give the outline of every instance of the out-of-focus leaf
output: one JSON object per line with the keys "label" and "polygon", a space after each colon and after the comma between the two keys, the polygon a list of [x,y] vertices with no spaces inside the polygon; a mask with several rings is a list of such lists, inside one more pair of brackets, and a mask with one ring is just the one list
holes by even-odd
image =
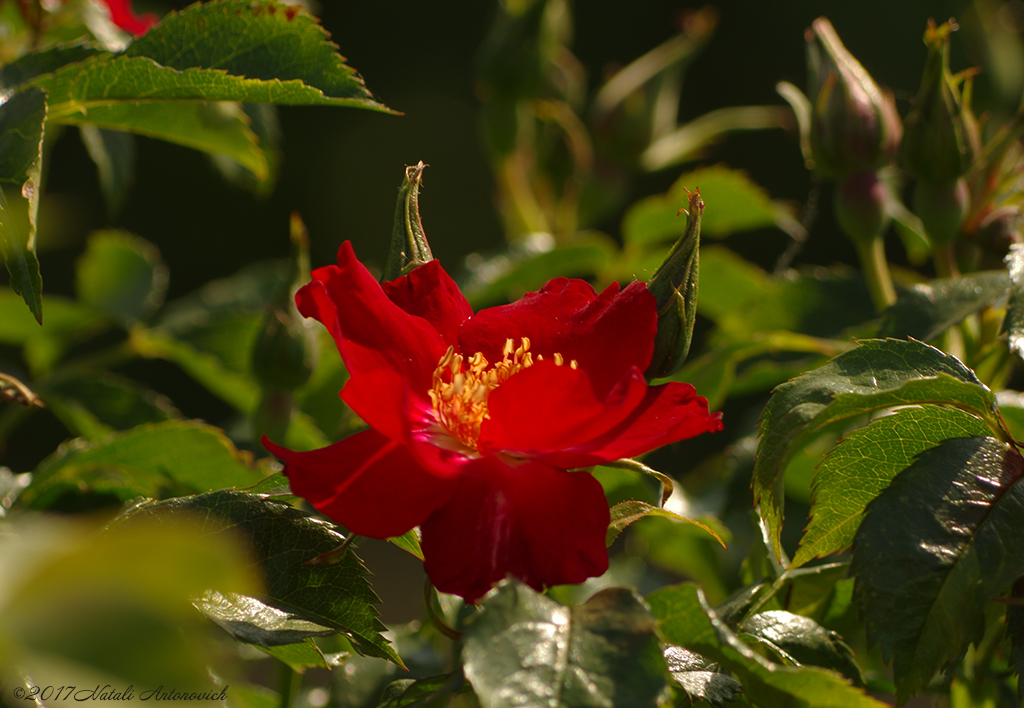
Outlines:
{"label": "out-of-focus leaf", "polygon": [[781,206],[771,201],[766,192],[741,172],[718,165],[685,174],[677,180],[666,194],[648,197],[634,204],[626,213],[622,226],[624,244],[628,246],[644,246],[675,240],[685,230],[686,220],[676,215],[689,204],[685,190],[693,191],[698,188],[706,205],[701,224],[701,235],[708,238],[722,237],[734,232],[774,226],[787,230],[796,222]]}
{"label": "out-of-focus leaf", "polygon": [[496,708],[527,705],[567,705],[583,707],[655,706],[665,685],[663,657],[655,630],[655,622],[641,600],[631,591],[619,588],[600,591],[585,604],[572,608],[563,606],[515,581],[505,581],[482,602],[483,610],[466,632],[462,652],[465,674],[484,708]]}
{"label": "out-of-focus leaf", "polygon": [[604,237],[581,238],[578,243],[556,247],[549,239],[536,238],[519,245],[507,253],[495,256],[474,266],[471,270],[472,275],[462,290],[475,309],[518,298],[527,292],[538,290],[550,279],[556,277],[585,277],[601,271],[611,260],[615,251],[614,246]]}
{"label": "out-of-focus leaf", "polygon": [[35,239],[44,127],[47,116],[47,99],[45,93],[37,88],[26,88],[11,95],[0,106],[0,251],[10,275],[10,287],[21,295],[37,321],[42,323],[42,283],[35,251]]}
{"label": "out-of-focus leaf", "polygon": [[124,131],[107,130],[88,124],[82,124],[79,128],[82,141],[96,166],[101,187],[109,216],[114,217],[120,214],[134,179],[135,153],[135,139],[132,134]]}
{"label": "out-of-focus leaf", "polygon": [[606,545],[611,546],[623,529],[636,521],[648,516],[663,517],[678,521],[683,521],[701,528],[717,540],[724,548],[725,544],[718,533],[708,525],[695,520],[686,518],[663,508],[658,507],[639,501],[625,501],[612,507],[610,511],[611,518],[606,537]]}
{"label": "out-of-focus leaf", "polygon": [[253,136],[266,164],[266,171],[261,175],[223,153],[212,153],[210,157],[214,166],[228,182],[253,192],[258,196],[267,196],[273,190],[280,161],[280,129],[276,107],[272,105],[247,103],[240,107],[247,120],[247,126]]}
{"label": "out-of-focus leaf", "polygon": [[1006,260],[1010,280],[1009,295],[1005,326],[1009,335],[1009,347],[1021,357],[1024,357],[1024,244],[1017,244],[1012,246]]}
{"label": "out-of-focus leaf", "polygon": [[763,270],[754,264],[745,260],[732,251],[723,247],[712,246],[702,248],[700,256],[701,279],[697,308],[701,314],[712,319],[716,319],[756,298],[762,297],[769,278]]}
{"label": "out-of-focus leaf", "polygon": [[996,271],[971,274],[960,278],[939,280],[926,284],[918,284],[910,288],[900,290],[896,303],[886,310],[880,337],[911,337],[924,341],[931,340],[972,313],[979,311],[994,300],[1006,295],[1010,282],[1006,272]]}
{"label": "out-of-focus leaf", "polygon": [[[285,643],[277,640],[291,638],[293,642],[320,632],[310,625],[326,628],[323,633],[343,632],[361,654],[388,659],[402,666],[402,662],[391,646],[380,634],[385,629],[373,604],[379,601],[366,579],[367,572],[362,562],[351,549],[336,563],[311,565],[307,562],[340,546],[344,538],[332,525],[285,504],[259,495],[226,489],[190,497],[178,498],[137,506],[127,516],[127,520],[181,516],[200,518],[208,529],[229,529],[248,538],[265,577],[267,591],[253,603],[243,604],[237,599],[225,605],[225,616],[231,621],[219,624],[244,641],[262,640],[265,644]],[[267,607],[277,611],[268,614]]]}
{"label": "out-of-focus leaf", "polygon": [[63,445],[52,455],[42,462],[34,473],[33,483],[19,501],[35,509],[47,508],[66,494],[79,494],[84,491],[109,495],[121,501],[128,501],[140,496],[161,497],[229,487],[244,487],[255,483],[263,474],[253,466],[250,455],[238,451],[220,430],[195,421],[170,421],[165,423],[142,425],[98,442],[75,440]]}
{"label": "out-of-focus leaf", "polygon": [[95,232],[90,236],[85,253],[78,261],[76,269],[76,289],[79,300],[127,324],[142,319],[153,312],[162,304],[168,281],[168,273],[157,248],[147,241],[126,232],[112,230]]}
{"label": "out-of-focus leaf", "polygon": [[156,423],[181,418],[180,412],[175,409],[169,399],[128,379],[109,373],[102,373],[95,376],[81,375],[48,383],[45,398],[50,409],[73,434],[94,441],[102,440],[116,431],[125,431],[142,423]]}
{"label": "out-of-focus leaf", "polygon": [[759,297],[719,317],[718,322],[722,336],[733,341],[748,341],[753,334],[759,332],[783,330],[822,338],[835,337],[876,317],[868,292],[861,278],[845,272],[817,268],[812,271],[773,278],[767,282]]}
{"label": "out-of-focus leaf", "polygon": [[821,462],[813,484],[811,518],[793,562],[795,568],[813,559],[843,550],[851,544],[867,504],[885,489],[896,475],[908,467],[919,454],[950,438],[990,434],[990,429],[980,418],[956,409],[927,405],[922,407],[902,409],[849,434]]}
{"label": "out-of-focus leaf", "polygon": [[74,301],[51,295],[44,297],[48,315],[42,327],[25,308],[21,298],[9,289],[0,287],[0,343],[23,347],[23,356],[35,376],[45,376],[63,355],[69,345],[110,327],[109,319],[91,308]]}
{"label": "out-of-focus leaf", "polygon": [[799,666],[818,666],[834,670],[849,679],[854,685],[864,687],[864,681],[851,650],[837,633],[824,628],[812,619],[785,611],[776,610],[756,614],[743,623],[739,636],[742,640],[749,638],[766,646],[789,663]]}
{"label": "out-of-focus leaf", "polygon": [[1024,532],[1024,459],[1014,447],[987,436],[949,439],[924,453],[869,505],[855,539],[851,573],[856,579],[856,592],[864,614],[868,640],[879,644],[885,659],[893,661],[898,700],[902,702],[926,685],[935,671],[956,658],[984,634],[984,607],[993,598],[1024,573],[1024,550],[1017,541]]}
{"label": "out-of-focus leaf", "polygon": [[912,212],[898,199],[891,198],[893,194],[898,194],[900,190],[899,185],[891,185],[889,192],[890,196],[886,204],[886,212],[892,218],[894,229],[902,241],[910,262],[915,265],[920,265],[928,261],[931,255],[931,246],[920,218]]}
{"label": "out-of-focus leaf", "polygon": [[785,666],[768,661],[752,650],[721,620],[707,602],[702,591],[697,585],[686,583],[659,590],[647,597],[652,612],[660,621],[660,631],[667,640],[698,654],[732,672],[743,686],[744,697],[753,704],[763,706],[785,706],[793,708],[882,708],[885,704],[875,700],[834,672],[817,667]]}
{"label": "out-of-focus leaf", "polygon": [[703,700],[715,706],[722,706],[727,702],[734,701],[737,694],[742,692],[742,685],[729,674],[723,672],[716,664],[708,661],[699,655],[677,646],[666,646],[663,652],[673,679],[685,692],[691,701]]}
{"label": "out-of-focus leaf", "polygon": [[787,109],[777,106],[738,106],[717,109],[701,115],[652,143],[641,156],[641,163],[646,170],[654,171],[678,164],[697,159],[706,148],[730,132],[787,127],[793,124],[792,114]]}
{"label": "out-of-focus leaf", "polygon": [[760,440],[753,481],[754,498],[767,525],[776,558],[781,556],[779,537],[782,520],[784,471],[794,450],[824,425],[874,410],[921,403],[943,403],[969,412],[985,420],[993,431],[1000,429],[992,392],[979,381],[973,372],[956,359],[917,340],[863,340],[858,348],[840,355],[824,366],[778,387],[761,415]]}
{"label": "out-of-focus leaf", "polygon": [[208,673],[218,663],[207,639],[208,628],[191,606],[189,598],[213,586],[227,592],[257,593],[259,586],[240,543],[230,535],[211,539],[189,518],[137,524],[131,529],[114,529],[101,533],[84,526],[24,516],[5,525],[0,545],[5,571],[0,582],[0,613],[4,618],[0,632],[0,673],[7,687],[18,686],[12,673],[17,666],[41,685],[66,686],[69,676],[78,681],[79,701],[98,685],[111,684],[111,691],[123,691],[134,682],[137,699],[142,690],[160,687],[180,691],[202,691],[214,689]]}

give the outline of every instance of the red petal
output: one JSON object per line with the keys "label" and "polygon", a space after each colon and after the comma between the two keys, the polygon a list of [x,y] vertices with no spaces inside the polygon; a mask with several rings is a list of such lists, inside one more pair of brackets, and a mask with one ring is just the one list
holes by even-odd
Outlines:
{"label": "red petal", "polygon": [[459,334],[463,354],[471,354],[480,351],[491,362],[501,359],[501,351],[508,337],[518,345],[520,338],[527,337],[531,340],[531,351],[548,359],[555,353],[561,353],[566,361],[575,360],[589,375],[597,396],[602,399],[634,365],[643,372],[650,362],[657,325],[656,302],[643,283],[633,282],[622,293],[614,283],[597,296],[585,281],[561,279],[550,280],[539,292],[528,294],[515,303],[483,310],[464,324]]}
{"label": "red petal", "polygon": [[136,15],[132,9],[130,0],[102,0],[109,10],[111,21],[119,27],[138,37],[145,33],[150,27],[158,21],[158,17],[154,14],[150,13],[140,16]]}
{"label": "red petal", "polygon": [[706,399],[697,395],[694,387],[689,384],[674,382],[648,388],[643,400],[625,420],[614,428],[585,444],[538,456],[538,460],[555,466],[567,468],[586,467],[618,459],[635,456],[668,444],[704,433],[722,430],[721,413],[709,413]]}
{"label": "red petal", "polygon": [[404,377],[413,396],[425,399],[432,384],[432,374],[437,363],[448,346],[434,327],[423,318],[408,313],[392,302],[366,268],[356,259],[350,243],[344,242],[339,250],[337,266],[327,266],[313,271],[313,282],[300,289],[296,296],[296,304],[303,315],[317,319],[326,326],[334,338],[352,377],[379,370],[397,371]]}
{"label": "red petal", "polygon": [[439,261],[433,260],[417,268],[407,275],[382,284],[385,294],[399,307],[410,314],[421,317],[430,322],[448,344],[458,346],[458,331],[464,321],[473,316],[472,308],[455,283],[441,267]]}
{"label": "red petal", "polygon": [[587,372],[543,361],[513,376],[491,392],[488,401],[489,418],[483,422],[478,445],[482,453],[510,452],[526,456],[536,456],[544,453],[573,448],[590,443],[621,423],[631,414],[644,398],[647,386],[641,372],[634,368],[604,401],[596,398]]}
{"label": "red petal", "polygon": [[446,506],[433,513],[421,526],[426,571],[437,589],[461,596],[473,603],[509,573],[537,589],[558,584],[574,584],[604,573],[608,565],[605,537],[610,515],[601,486],[588,472],[570,473],[533,462],[511,467],[493,457],[484,457],[464,467],[458,490]]}
{"label": "red petal", "polygon": [[386,538],[403,534],[421,523],[433,512],[447,502],[456,487],[449,481],[438,478],[423,469],[405,446],[373,430],[366,430],[325,448],[306,452],[293,451],[270,442],[265,436],[262,441],[265,448],[285,463],[284,473],[289,479],[292,491],[310,502],[316,509],[359,535],[377,538]]}

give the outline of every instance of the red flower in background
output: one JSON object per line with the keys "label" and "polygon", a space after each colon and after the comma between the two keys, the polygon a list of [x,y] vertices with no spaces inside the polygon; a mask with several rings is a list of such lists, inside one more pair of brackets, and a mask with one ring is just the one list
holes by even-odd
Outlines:
{"label": "red flower in background", "polygon": [[358,535],[381,538],[396,536],[420,525],[426,572],[437,589],[475,601],[509,573],[535,588],[583,581],[607,570],[605,538],[610,512],[600,484],[589,473],[568,471],[639,454],[669,443],[722,428],[719,414],[709,414],[706,401],[687,383],[647,386],[643,373],[651,357],[657,324],[654,298],[639,281],[620,290],[616,283],[598,295],[585,281],[559,278],[514,303],[473,313],[467,301],[435,259],[394,281],[378,284],[345,242],[339,250],[338,265],[317,269],[295,298],[300,312],[323,323],[334,337],[351,377],[340,396],[371,427],[328,447],[310,452],[294,452],[264,440],[266,447],[283,461],[294,492]]}
{"label": "red flower in background", "polygon": [[[153,25],[158,21],[157,15],[150,13],[142,15],[136,15],[131,6],[131,0],[100,0],[108,9],[111,21],[117,26],[136,37],[143,35]],[[66,3],[69,0],[61,0]]]}

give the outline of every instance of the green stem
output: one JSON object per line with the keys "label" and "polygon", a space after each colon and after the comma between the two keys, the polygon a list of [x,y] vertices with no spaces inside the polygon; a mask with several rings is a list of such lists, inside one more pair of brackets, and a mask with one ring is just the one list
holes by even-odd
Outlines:
{"label": "green stem", "polygon": [[435,607],[435,589],[429,578],[426,578],[424,584],[424,599],[427,613],[432,625],[445,637],[453,641],[458,641],[462,638],[463,633],[448,626]]}
{"label": "green stem", "polygon": [[938,277],[943,278],[954,278],[960,275],[952,244],[939,247],[933,251],[933,261]]}
{"label": "green stem", "polygon": [[885,255],[883,238],[879,236],[866,242],[854,241],[861,265],[876,311],[880,314],[897,300],[891,275]]}
{"label": "green stem", "polygon": [[280,708],[290,708],[298,691],[301,679],[293,669],[285,663],[281,662],[279,692],[280,690]]}

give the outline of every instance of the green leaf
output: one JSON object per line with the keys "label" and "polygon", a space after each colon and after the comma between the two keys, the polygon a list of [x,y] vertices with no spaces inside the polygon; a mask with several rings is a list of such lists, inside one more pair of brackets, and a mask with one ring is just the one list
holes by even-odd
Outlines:
{"label": "green leaf", "polygon": [[0,90],[9,91],[36,77],[54,72],[64,66],[80,62],[103,52],[101,48],[93,45],[77,43],[68,45],[59,45],[38,51],[29,52],[0,68]]}
{"label": "green leaf", "polygon": [[422,561],[424,557],[420,541],[420,532],[417,526],[400,536],[388,538],[388,541]]}
{"label": "green leaf", "polygon": [[610,511],[611,518],[606,537],[606,545],[611,546],[623,529],[634,522],[648,516],[663,517],[692,524],[704,530],[718,541],[725,549],[725,544],[717,532],[710,527],[698,521],[686,518],[670,511],[639,501],[632,500],[620,503],[612,507]]}
{"label": "green leaf", "polygon": [[[1007,607],[1006,618],[1006,634],[1011,643],[1008,662],[1013,671],[1019,676],[1024,675],[1024,606],[1017,604],[1012,604]],[[1024,583],[1019,578],[1014,584],[1011,594],[1011,598],[1019,603],[1024,596]],[[1024,681],[1018,680],[1018,698],[1024,698]]]}
{"label": "green leaf", "polygon": [[1016,244],[1010,247],[1010,251],[1006,258],[1010,282],[1009,295],[1006,317],[1006,327],[1008,331],[1010,348],[1017,353],[1019,357],[1024,357],[1024,244]]}
{"label": "green leaf", "polygon": [[30,313],[26,312],[21,298],[8,288],[0,287],[0,343],[23,348],[32,339],[44,336],[56,339],[74,339],[87,336],[106,325],[106,318],[87,307],[81,305],[73,300],[59,296],[49,295],[45,298],[48,317],[43,326],[36,322]]}
{"label": "green leaf", "polygon": [[79,300],[127,324],[140,320],[153,312],[162,304],[168,281],[168,273],[157,248],[147,241],[124,231],[97,231],[90,235],[85,252],[76,265],[76,290]]}
{"label": "green leaf", "polygon": [[280,610],[255,598],[235,593],[225,594],[210,589],[192,602],[202,615],[239,641],[266,647],[300,643],[312,637],[336,634],[336,629],[307,620],[296,614]]}
{"label": "green leaf", "polygon": [[534,239],[513,247],[510,251],[472,265],[470,278],[463,288],[464,295],[477,308],[519,298],[527,292],[538,290],[550,279],[556,277],[586,277],[602,270],[612,259],[615,252],[614,246],[605,237],[582,237],[575,243],[554,248],[542,239]]}
{"label": "green leaf", "polygon": [[696,700],[703,700],[715,706],[721,706],[728,702],[736,700],[736,695],[742,691],[741,683],[723,671],[715,664],[708,661],[699,655],[677,646],[665,646],[664,655],[672,678],[684,691],[692,702]]}
{"label": "green leaf", "polygon": [[0,182],[9,183],[20,187],[29,177],[29,171],[40,158],[44,123],[47,115],[47,97],[45,92],[37,88],[28,88],[11,95],[0,107]]}
{"label": "green leaf", "polygon": [[989,434],[990,429],[980,418],[956,409],[927,405],[922,407],[899,410],[847,435],[821,462],[813,484],[811,518],[791,567],[800,566],[815,558],[842,551],[851,545],[866,505],[881,493],[897,475],[909,466],[919,454],[950,438]]}
{"label": "green leaf", "polygon": [[[35,250],[35,241],[44,127],[47,114],[46,93],[36,88],[28,88],[11,95],[0,107],[0,251],[10,275],[10,287],[22,297],[37,321],[42,323],[42,282]],[[2,183],[9,184],[5,190]]]}
{"label": "green leaf", "polygon": [[290,637],[297,630],[299,634],[311,628],[296,630],[296,622],[308,623],[344,633],[361,654],[387,659],[403,667],[400,657],[380,634],[385,629],[374,606],[379,601],[366,579],[367,572],[362,562],[351,549],[338,562],[327,565],[307,565],[308,561],[337,548],[344,538],[332,525],[283,503],[258,495],[226,489],[190,497],[178,498],[139,506],[129,513],[127,519],[184,515],[202,519],[208,528],[229,529],[248,538],[265,577],[266,591],[255,603],[244,607],[238,602],[230,603],[229,614],[233,634],[244,624],[247,632],[266,640],[278,635],[280,615],[267,616],[264,609],[268,606],[288,615],[279,629]]}
{"label": "green leaf", "polygon": [[744,259],[729,249],[718,246],[702,247],[700,257],[701,276],[698,303],[698,312],[712,319],[716,319],[757,298],[763,297],[764,289],[770,280],[768,274],[756,265]]}
{"label": "green leaf", "polygon": [[114,130],[105,130],[89,124],[82,124],[79,128],[81,139],[96,166],[101,187],[109,216],[115,218],[120,214],[134,180],[134,171],[136,150],[134,136],[129,132]]}
{"label": "green leaf", "polygon": [[[179,12],[173,12],[164,17],[158,25],[128,46],[124,53],[127,58],[146,57],[161,65],[182,71],[195,67],[220,71],[233,76],[272,83],[277,91],[286,91],[287,100],[256,100],[234,96],[219,99],[266,103],[307,103],[352,105],[379,110],[388,110],[375,101],[356,72],[346,65],[326,32],[315,20],[300,9],[262,0],[222,0],[203,4],[197,3]],[[217,100],[215,96],[202,95],[195,98]]]}
{"label": "green leaf", "polygon": [[812,619],[786,611],[774,610],[757,614],[744,621],[739,636],[743,639],[750,638],[766,646],[789,663],[799,666],[818,666],[830,669],[845,676],[856,686],[864,687],[864,681],[851,650],[837,633],[823,627]]}
{"label": "green leaf", "polygon": [[994,300],[1005,295],[1009,286],[1009,279],[1006,272],[995,271],[970,274],[960,278],[937,280],[927,284],[919,284],[900,290],[896,303],[887,310],[880,336],[891,337],[911,337],[924,341],[930,341],[947,329],[990,304]]}
{"label": "green leaf", "polygon": [[116,431],[125,431],[142,423],[156,423],[182,418],[180,412],[175,409],[169,399],[127,378],[105,372],[95,375],[81,374],[47,382],[43,398],[50,409],[74,435],[83,437],[91,441],[100,441]]}
{"label": "green leaf", "polygon": [[897,695],[901,703],[926,685],[935,671],[959,656],[971,643],[980,641],[984,632],[984,606],[1024,572],[1024,547],[1018,542],[1024,530],[1024,460],[1016,449],[992,437],[953,438],[921,454],[912,466],[896,477],[888,488],[869,505],[855,539],[851,572],[856,580],[856,594],[863,610],[868,640],[879,644],[885,659],[893,661]]}
{"label": "green leaf", "polygon": [[261,180],[268,178],[270,168],[267,156],[249,125],[247,117],[239,104],[231,102],[161,101],[136,103],[123,101],[106,104],[100,103],[88,108],[88,113],[51,114],[51,120],[58,124],[75,125],[84,128],[91,126],[112,131],[125,131],[162,140],[216,155],[221,155],[237,163]]}
{"label": "green leaf", "polygon": [[453,696],[469,690],[460,672],[455,673],[433,676],[416,680],[412,679],[401,679],[393,681],[386,686],[378,703],[378,708],[402,708],[406,706],[428,707],[433,706],[439,707],[448,705]]}
{"label": "green leaf", "polygon": [[766,192],[742,172],[718,165],[684,174],[676,181],[667,194],[648,197],[636,203],[627,210],[622,225],[623,241],[628,246],[642,246],[675,240],[683,231],[686,225],[685,220],[677,217],[678,212],[688,204],[685,189],[698,190],[707,207],[702,218],[701,234],[706,237],[723,237],[734,232],[776,226],[788,232],[795,220],[779,205],[771,201]]}
{"label": "green leaf", "polygon": [[812,271],[791,276],[771,278],[756,298],[720,316],[718,322],[722,335],[730,341],[748,342],[754,333],[786,330],[790,332],[824,338],[845,336],[848,329],[861,326],[876,317],[867,289],[859,276],[840,270],[834,271],[818,268]]}
{"label": "green leaf", "polygon": [[[288,666],[297,673],[302,674],[309,668],[332,668],[341,664],[337,656],[325,656],[311,637],[300,642],[266,647],[261,646],[257,647],[265,653],[276,658]],[[279,705],[279,701],[275,706]]]}
{"label": "green leaf", "polygon": [[209,670],[219,654],[209,642],[209,629],[189,603],[190,597],[214,586],[229,592],[256,592],[258,586],[242,548],[232,537],[204,538],[201,527],[187,519],[168,520],[164,523],[139,523],[130,529],[115,528],[102,532],[78,519],[23,515],[7,522],[0,538],[0,555],[4,560],[5,590],[0,606],[4,621],[0,630],[0,671],[3,675],[16,666],[46,685],[60,686],[62,677],[79,681],[80,701],[94,688],[108,682],[121,692],[134,682],[137,696],[160,685],[180,691],[212,689]]}
{"label": "green leaf", "polygon": [[530,705],[594,707],[655,706],[665,685],[664,665],[653,619],[641,600],[631,591],[619,588],[601,590],[586,603],[572,608],[563,606],[515,581],[505,581],[482,602],[483,610],[465,633],[462,654],[465,674],[484,708]]}
{"label": "green leaf", "polygon": [[667,640],[699,654],[733,673],[743,686],[745,698],[753,704],[767,708],[882,708],[885,704],[875,700],[834,672],[816,667],[783,666],[766,660],[738,638],[708,604],[701,589],[694,584],[685,583],[660,590],[646,597],[652,612],[660,621],[660,631]]}
{"label": "green leaf", "polygon": [[937,403],[959,408],[984,419],[994,431],[1001,429],[994,406],[994,395],[957,359],[921,342],[890,339],[862,341],[858,348],[840,355],[824,366],[779,386],[761,415],[759,444],[753,479],[754,498],[768,527],[772,549],[777,557],[781,557],[780,535],[782,517],[784,472],[793,452],[824,425],[875,410],[921,403]]}
{"label": "green leaf", "polygon": [[33,483],[19,500],[34,509],[47,508],[67,494],[78,494],[87,491],[109,495],[123,502],[142,496],[156,497],[231,487],[243,487],[255,483],[263,474],[253,467],[250,455],[238,451],[220,430],[195,421],[171,421],[164,423],[142,425],[96,443],[79,439],[66,443],[40,464],[34,473]]}

